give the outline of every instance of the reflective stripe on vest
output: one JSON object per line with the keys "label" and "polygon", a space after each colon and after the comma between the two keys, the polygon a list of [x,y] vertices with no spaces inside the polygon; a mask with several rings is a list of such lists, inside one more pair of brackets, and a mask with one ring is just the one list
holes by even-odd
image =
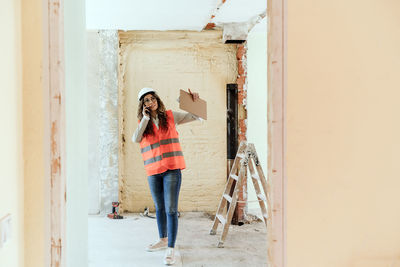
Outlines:
{"label": "reflective stripe on vest", "polygon": [[162,158],[165,158],[177,156],[183,156],[183,155],[182,151],[173,151],[171,152],[163,153],[162,156],[157,156],[153,158],[147,159],[149,160],[144,161],[144,165],[146,165],[162,160]]}
{"label": "reflective stripe on vest", "polygon": [[165,139],[150,145],[143,148],[141,148],[141,153],[144,153],[151,150],[156,148],[160,146],[160,142],[162,146],[163,145],[174,143],[179,143],[179,139],[177,138],[172,138],[168,139]]}
{"label": "reflective stripe on vest", "polygon": [[146,165],[162,160],[162,157],[160,156],[156,156],[158,157],[151,158],[147,160],[144,161],[144,165]]}

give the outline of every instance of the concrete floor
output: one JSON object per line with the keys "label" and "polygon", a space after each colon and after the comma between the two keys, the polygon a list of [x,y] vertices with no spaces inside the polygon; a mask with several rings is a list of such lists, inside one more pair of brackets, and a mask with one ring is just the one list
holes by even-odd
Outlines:
{"label": "concrete floor", "polygon": [[[179,228],[176,246],[176,266],[206,267],[211,266],[219,267],[232,266],[247,266],[256,267],[267,266],[267,240],[264,222],[254,222],[240,226],[231,226],[224,244],[224,248],[217,248],[222,229],[220,224],[216,235],[212,236],[209,232],[213,222],[208,215],[201,212],[190,212],[182,213],[179,219]],[[89,267],[131,267],[164,266],[163,261],[164,251],[152,252],[146,252],[144,248],[158,238],[156,220],[146,217],[142,217],[138,214],[125,214],[125,220],[113,220],[100,216],[89,216]]]}

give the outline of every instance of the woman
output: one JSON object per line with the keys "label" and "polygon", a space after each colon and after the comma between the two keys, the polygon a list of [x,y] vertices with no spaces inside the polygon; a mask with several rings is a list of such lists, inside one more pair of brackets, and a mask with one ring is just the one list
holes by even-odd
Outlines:
{"label": "woman", "polygon": [[[177,214],[179,193],[181,184],[181,170],[185,168],[185,164],[176,129],[176,125],[196,120],[198,117],[190,113],[174,112],[170,110],[166,110],[164,105],[154,89],[150,88],[143,88],[138,95],[138,99],[139,103],[137,116],[139,120],[139,124],[132,138],[133,141],[140,143],[141,151],[147,175],[151,194],[155,205],[158,230],[160,239],[147,247],[147,251],[154,251],[162,249],[167,249],[164,259],[164,264],[169,265],[174,264],[175,260],[174,255],[174,250],[178,227],[178,218]],[[199,97],[198,93],[191,93],[195,102]]]}

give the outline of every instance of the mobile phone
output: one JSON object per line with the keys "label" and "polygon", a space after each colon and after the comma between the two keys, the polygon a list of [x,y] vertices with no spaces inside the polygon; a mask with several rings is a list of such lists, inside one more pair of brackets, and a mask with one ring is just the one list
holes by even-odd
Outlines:
{"label": "mobile phone", "polygon": [[144,111],[147,115],[150,115],[150,112],[148,107],[146,107],[145,106]]}

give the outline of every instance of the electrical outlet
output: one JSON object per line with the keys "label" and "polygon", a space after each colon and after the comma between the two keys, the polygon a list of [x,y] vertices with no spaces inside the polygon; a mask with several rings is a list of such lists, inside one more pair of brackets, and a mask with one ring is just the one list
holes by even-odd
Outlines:
{"label": "electrical outlet", "polygon": [[11,224],[11,214],[7,214],[7,215],[0,219],[0,248],[2,248],[7,241],[11,238],[11,231],[12,233]]}

